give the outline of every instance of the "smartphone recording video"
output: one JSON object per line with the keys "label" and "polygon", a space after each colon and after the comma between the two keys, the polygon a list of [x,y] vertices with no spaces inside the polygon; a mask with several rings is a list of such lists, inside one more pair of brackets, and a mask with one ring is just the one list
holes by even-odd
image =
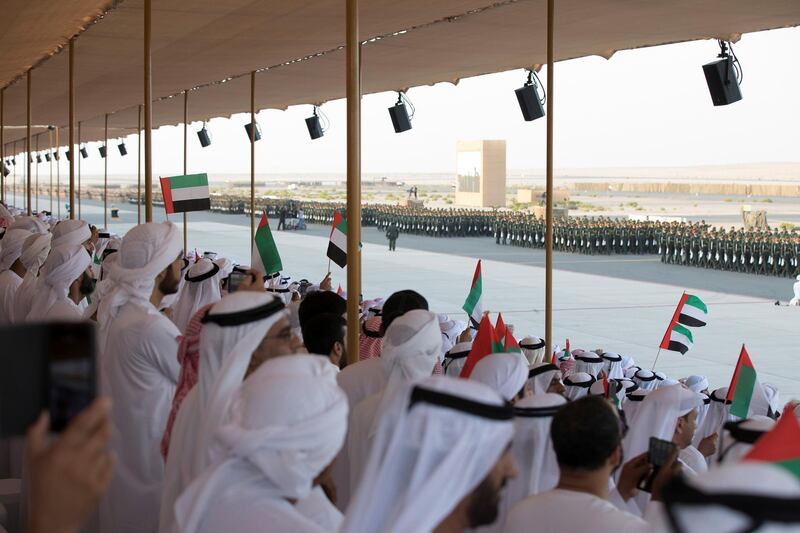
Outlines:
{"label": "smartphone recording video", "polygon": [[652,492],[652,484],[660,469],[666,462],[674,450],[676,446],[673,442],[656,438],[651,436],[649,443],[648,456],[649,461],[653,466],[653,470],[650,476],[643,478],[639,485],[640,489],[648,492]]}
{"label": "smartphone recording video", "polygon": [[90,323],[50,323],[0,328],[0,344],[3,348],[0,361],[0,437],[23,435],[27,429],[38,417],[42,410],[47,409],[50,415],[51,431],[61,431],[67,426],[71,419],[88,406],[96,395],[95,328]]}
{"label": "smartphone recording video", "polygon": [[239,290],[241,284],[245,279],[250,278],[252,279],[252,274],[248,273],[247,270],[239,267],[235,267],[227,280],[227,288],[229,293],[233,293]]}

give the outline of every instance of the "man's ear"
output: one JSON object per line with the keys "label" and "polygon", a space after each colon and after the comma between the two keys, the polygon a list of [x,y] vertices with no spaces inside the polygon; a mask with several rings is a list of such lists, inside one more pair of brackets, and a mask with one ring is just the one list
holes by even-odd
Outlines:
{"label": "man's ear", "polygon": [[620,465],[622,460],[622,444],[620,443],[614,450],[609,458],[610,465],[613,467],[616,467]]}

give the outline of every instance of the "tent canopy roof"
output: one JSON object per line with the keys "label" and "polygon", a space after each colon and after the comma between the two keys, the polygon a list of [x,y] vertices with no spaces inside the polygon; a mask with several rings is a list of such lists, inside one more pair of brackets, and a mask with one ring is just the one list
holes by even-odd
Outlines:
{"label": "tent canopy roof", "polygon": [[[177,124],[183,121],[183,90],[189,90],[189,117],[192,121],[250,111],[249,72],[256,70],[256,109],[281,108],[299,104],[318,104],[345,96],[345,9],[342,0],[190,0],[161,0],[154,2],[152,23],[153,127]],[[360,37],[365,43],[362,54],[363,92],[370,93],[404,88],[542,64],[546,61],[546,0],[361,0]],[[0,45],[5,50],[0,61],[0,84],[8,83],[75,33],[88,26],[75,41],[76,119],[82,123],[82,141],[102,140],[104,114],[109,113],[109,138],[136,132],[143,93],[143,0],[116,2],[93,0],[10,0],[12,16],[0,23]],[[554,54],[556,61],[592,55],[608,57],[619,50],[701,39],[737,40],[741,33],[800,25],[800,2],[793,0],[672,0],[668,2],[640,2],[629,0],[560,0],[556,2]],[[68,66],[65,48],[32,70],[32,125],[68,125]],[[5,88],[5,142],[25,138],[26,83],[23,76]],[[99,21],[87,25],[86,13],[96,16],[111,7]],[[34,127],[33,134],[45,131],[45,127]]]}

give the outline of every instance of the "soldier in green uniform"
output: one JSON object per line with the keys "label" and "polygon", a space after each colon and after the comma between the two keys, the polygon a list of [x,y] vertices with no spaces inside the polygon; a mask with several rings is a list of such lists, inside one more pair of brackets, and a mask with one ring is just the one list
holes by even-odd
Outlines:
{"label": "soldier in green uniform", "polygon": [[396,251],[396,242],[399,235],[399,230],[397,226],[393,223],[386,229],[386,236],[389,241],[389,251]]}

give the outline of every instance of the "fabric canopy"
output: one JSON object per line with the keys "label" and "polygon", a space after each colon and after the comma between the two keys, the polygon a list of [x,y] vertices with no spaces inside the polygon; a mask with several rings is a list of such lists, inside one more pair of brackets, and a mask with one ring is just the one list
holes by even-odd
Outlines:
{"label": "fabric canopy", "polygon": [[[182,90],[189,89],[189,117],[191,122],[250,111],[250,71],[256,70],[256,110],[301,104],[318,104],[345,96],[345,2],[330,0],[287,2],[256,0],[161,0],[153,4],[153,127],[183,122]],[[546,62],[546,0],[439,0],[435,2],[420,0],[361,0],[360,35],[363,40],[362,71],[364,93],[401,89],[523,67],[533,67]],[[737,40],[742,33],[800,25],[800,3],[794,0],[676,0],[668,2],[632,2],[628,0],[560,0],[556,3],[554,59],[563,60],[591,55],[610,57],[615,51],[699,39]],[[136,132],[143,92],[142,59],[143,0],[125,0],[81,34],[75,43],[76,87],[76,120],[82,122],[82,141],[91,141],[103,138],[103,114],[110,113],[109,138]],[[32,124],[67,126],[67,55],[64,50],[35,69],[32,75]],[[6,142],[24,138],[26,85],[23,79],[5,89]],[[717,47],[709,45],[709,61],[717,54]],[[34,19],[20,22],[35,28]]]}

